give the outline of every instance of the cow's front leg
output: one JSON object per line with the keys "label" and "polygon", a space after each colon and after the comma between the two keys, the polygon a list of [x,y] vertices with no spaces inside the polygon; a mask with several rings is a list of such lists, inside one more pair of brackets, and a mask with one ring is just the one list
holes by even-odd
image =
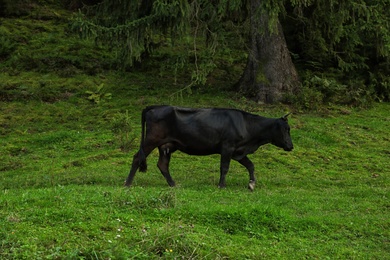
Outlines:
{"label": "cow's front leg", "polygon": [[248,188],[252,191],[254,190],[255,186],[255,182],[256,180],[254,174],[254,165],[251,161],[247,156],[246,156],[239,160],[237,161],[242,165],[248,170],[249,174],[249,183]]}
{"label": "cow's front leg", "polygon": [[231,158],[231,154],[229,153],[224,153],[226,154],[221,154],[220,169],[220,178],[218,187],[221,188],[225,188],[226,186],[225,178],[227,173],[229,169]]}

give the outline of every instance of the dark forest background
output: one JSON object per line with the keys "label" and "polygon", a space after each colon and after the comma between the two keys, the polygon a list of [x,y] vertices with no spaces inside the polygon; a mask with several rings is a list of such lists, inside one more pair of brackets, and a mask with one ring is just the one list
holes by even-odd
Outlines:
{"label": "dark forest background", "polygon": [[[152,0],[123,1],[79,0],[47,1],[29,0],[1,0],[0,5],[0,68],[3,72],[55,70],[67,74],[67,70],[80,70],[92,74],[102,70],[119,70],[123,71],[148,70],[158,67],[171,71],[172,84],[178,84],[178,90],[189,90],[200,86],[212,88],[221,83],[225,89],[235,91],[241,95],[262,103],[284,102],[305,109],[311,109],[321,105],[338,104],[367,107],[374,102],[389,101],[390,86],[389,74],[390,41],[389,24],[390,10],[388,0],[311,1],[307,0],[283,1],[217,0],[213,1],[197,0],[178,0],[174,1]],[[17,25],[17,20],[32,19],[38,21],[54,20],[57,27],[43,28],[53,32],[63,30],[69,41],[52,38],[59,50],[53,51],[43,50],[44,46],[37,44],[41,50],[35,49],[31,34]],[[82,50],[86,41],[92,42],[89,54]],[[51,40],[41,38],[42,42]]]}

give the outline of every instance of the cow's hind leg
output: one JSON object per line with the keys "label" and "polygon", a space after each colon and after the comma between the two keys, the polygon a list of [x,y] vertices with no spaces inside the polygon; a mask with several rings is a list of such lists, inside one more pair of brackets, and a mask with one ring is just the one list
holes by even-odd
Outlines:
{"label": "cow's hind leg", "polygon": [[140,161],[139,156],[140,151],[138,151],[133,157],[132,165],[128,176],[125,182],[125,186],[129,186],[131,185],[134,178],[135,174],[138,169],[140,165]]}
{"label": "cow's hind leg", "polygon": [[[151,152],[155,147],[151,146],[149,147],[145,147],[145,148],[141,150],[141,149],[133,156],[133,160],[131,168],[128,176],[125,182],[125,186],[130,186],[132,183],[137,170],[140,168],[140,171],[146,171],[146,158]],[[142,157],[143,159],[140,158]]]}
{"label": "cow's hind leg", "polygon": [[159,147],[159,159],[157,165],[160,170],[162,174],[165,178],[167,182],[171,187],[175,186],[175,183],[172,178],[169,172],[169,164],[171,156],[171,152],[172,153],[175,151],[173,147],[169,144],[166,144]]}
{"label": "cow's hind leg", "polygon": [[252,191],[254,190],[255,184],[256,178],[255,180],[254,171],[254,165],[251,161],[247,156],[246,156],[239,160],[237,161],[242,165],[248,170],[249,174],[249,183],[248,188]]}

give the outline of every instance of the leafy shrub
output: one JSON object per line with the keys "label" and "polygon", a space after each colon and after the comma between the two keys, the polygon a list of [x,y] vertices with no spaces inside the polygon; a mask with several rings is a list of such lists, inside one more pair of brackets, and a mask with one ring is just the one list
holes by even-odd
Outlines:
{"label": "leafy shrub", "polygon": [[371,107],[376,98],[376,96],[373,85],[370,85],[366,86],[363,81],[357,80],[351,80],[348,85],[348,88],[344,96],[345,96],[346,102],[344,103],[349,104],[358,107]]}
{"label": "leafy shrub", "polygon": [[95,104],[99,104],[102,100],[107,99],[111,99],[112,94],[110,93],[106,93],[104,87],[104,82],[96,87],[96,90],[93,91],[89,90],[84,92],[88,95],[88,97],[87,99],[95,103]]}
{"label": "leafy shrub", "polygon": [[324,97],[323,93],[322,93],[309,85],[305,84],[303,86],[302,84],[300,91],[297,93],[292,94],[285,97],[287,103],[290,103],[295,105],[298,109],[309,110],[320,110],[321,107],[323,103]]}
{"label": "leafy shrub", "polygon": [[370,73],[370,84],[372,84],[374,89],[375,89],[376,97],[379,101],[383,101],[387,102],[390,101],[390,79],[387,75],[387,77],[382,73],[379,72],[375,74],[374,73]]}
{"label": "leafy shrub", "polygon": [[322,93],[323,95],[323,103],[337,103],[342,101],[342,96],[341,98],[340,94],[345,92],[347,87],[347,86],[343,85],[339,83],[333,78],[321,78],[315,75],[311,78],[310,78],[305,82],[303,83],[305,84],[309,87],[314,89]]}
{"label": "leafy shrub", "polygon": [[[343,77],[339,75],[328,74],[320,76],[309,73],[303,79],[300,91],[286,96],[286,101],[295,105],[298,109],[307,110],[320,110],[324,106],[332,105],[336,104],[341,105],[349,105],[357,107],[370,107],[376,99],[376,86],[378,86],[378,82],[374,81],[370,84],[366,83],[363,79],[358,78],[345,82],[344,81],[337,79]],[[383,86],[383,91],[382,99],[386,99],[386,81],[383,81],[381,86]]]}

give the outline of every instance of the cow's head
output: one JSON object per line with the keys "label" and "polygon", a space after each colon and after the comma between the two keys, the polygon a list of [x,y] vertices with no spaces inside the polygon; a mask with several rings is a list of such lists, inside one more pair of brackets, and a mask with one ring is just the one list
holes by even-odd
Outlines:
{"label": "cow's head", "polygon": [[272,143],[277,146],[284,149],[286,151],[292,151],[293,149],[293,145],[290,134],[290,126],[288,125],[288,121],[287,117],[291,114],[289,113],[284,116],[276,120],[275,125],[275,130],[274,134],[273,141]]}

